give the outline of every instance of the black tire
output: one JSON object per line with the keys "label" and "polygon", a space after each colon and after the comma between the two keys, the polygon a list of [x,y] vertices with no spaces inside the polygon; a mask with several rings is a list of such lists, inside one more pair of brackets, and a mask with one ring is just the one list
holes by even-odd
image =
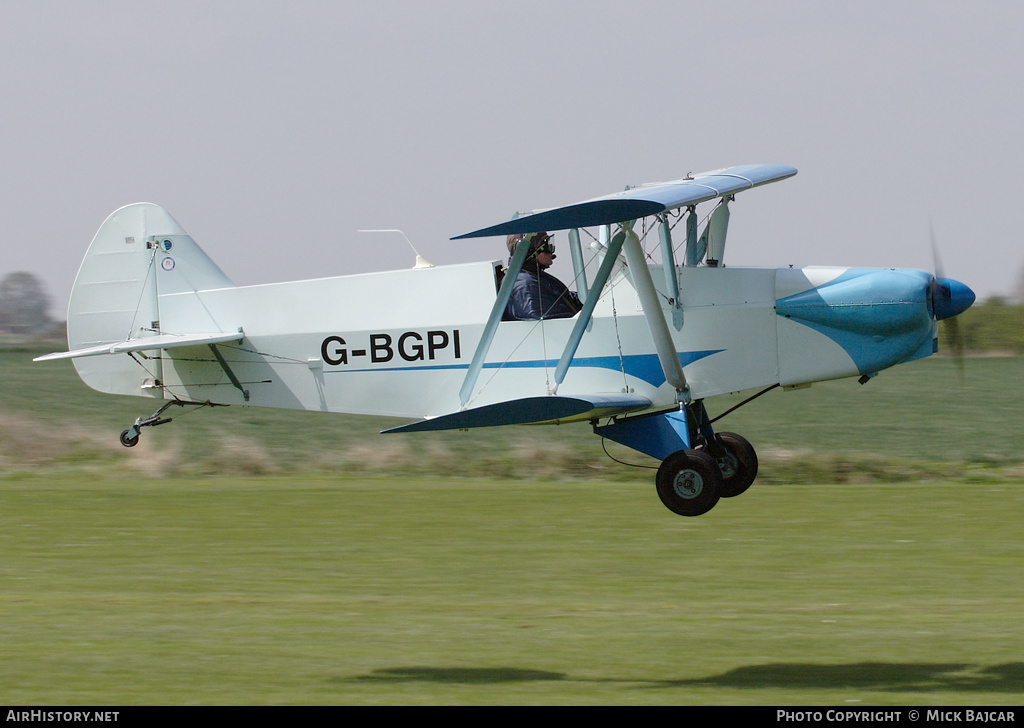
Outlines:
{"label": "black tire", "polygon": [[664,460],[657,473],[656,481],[658,494],[665,506],[676,514],[689,517],[702,515],[710,510],[719,500],[722,481],[721,473],[713,457],[704,452],[688,449],[675,452]]}
{"label": "black tire", "polygon": [[716,433],[716,438],[720,447],[725,453],[715,458],[722,474],[723,485],[720,492],[720,497],[734,497],[743,493],[754,483],[758,470],[758,461],[756,453],[752,445],[745,439],[737,434],[729,432]]}
{"label": "black tire", "polygon": [[130,437],[129,434],[131,430],[126,430],[121,433],[120,438],[121,444],[125,447],[133,447],[138,444],[139,440],[139,434],[135,434],[134,437]]}

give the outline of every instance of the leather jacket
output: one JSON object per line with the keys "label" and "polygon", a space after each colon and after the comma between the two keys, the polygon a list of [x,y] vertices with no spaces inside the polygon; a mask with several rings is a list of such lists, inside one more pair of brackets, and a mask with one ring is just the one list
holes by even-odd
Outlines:
{"label": "leather jacket", "polygon": [[537,266],[528,264],[519,274],[514,282],[506,314],[516,320],[531,320],[573,317],[581,310],[582,306],[576,294],[568,289],[560,280]]}

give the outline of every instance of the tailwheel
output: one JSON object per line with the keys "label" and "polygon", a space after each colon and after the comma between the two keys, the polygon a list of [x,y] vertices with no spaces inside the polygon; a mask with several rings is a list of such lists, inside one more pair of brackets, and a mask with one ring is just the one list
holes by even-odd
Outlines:
{"label": "tailwheel", "polygon": [[133,447],[139,443],[140,435],[137,428],[134,426],[122,432],[120,436],[120,442],[125,447]]}
{"label": "tailwheel", "polygon": [[716,444],[708,448],[710,454],[715,458],[722,476],[721,497],[734,497],[743,493],[754,483],[758,470],[758,461],[756,453],[752,445],[740,435],[728,431],[715,434]]}
{"label": "tailwheel", "polygon": [[703,451],[684,449],[671,454],[662,462],[656,477],[657,491],[664,505],[676,514],[684,516],[696,516],[706,513],[718,502],[722,485],[722,475],[714,458]]}

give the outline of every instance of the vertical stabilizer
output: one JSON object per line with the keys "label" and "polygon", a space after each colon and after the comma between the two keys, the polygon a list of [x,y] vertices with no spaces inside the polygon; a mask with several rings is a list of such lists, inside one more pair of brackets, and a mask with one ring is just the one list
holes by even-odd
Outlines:
{"label": "vertical stabilizer", "polygon": [[[152,203],[136,203],[119,209],[110,215],[97,232],[80,267],[71,295],[67,321],[69,349],[73,350],[155,336],[161,333],[159,297],[161,293],[180,293],[205,288],[222,288],[234,285],[166,211]],[[76,358],[75,365],[81,378],[92,388],[108,393],[162,397],[162,389],[154,386],[160,379],[159,359],[145,360],[145,367],[128,355]]]}

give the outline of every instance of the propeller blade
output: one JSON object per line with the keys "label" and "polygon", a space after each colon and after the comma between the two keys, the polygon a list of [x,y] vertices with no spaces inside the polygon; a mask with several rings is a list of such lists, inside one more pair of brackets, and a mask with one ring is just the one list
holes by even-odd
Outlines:
{"label": "propeller blade", "polygon": [[963,383],[965,373],[964,356],[964,344],[958,321],[956,317],[951,317],[942,321],[943,337],[947,343],[957,366],[961,383]]}
{"label": "propeller blade", "polygon": [[944,277],[943,268],[932,223],[929,220],[929,228],[933,259],[933,274],[937,277]]}
{"label": "propeller blade", "polygon": [[974,302],[976,297],[973,291],[963,283],[945,277],[933,226],[929,221],[929,227],[933,258],[933,279],[929,287],[929,292],[933,315],[936,320],[942,322],[942,333],[944,342],[949,348],[956,362],[962,383],[964,376],[964,352],[965,346],[957,316],[968,309]]}

